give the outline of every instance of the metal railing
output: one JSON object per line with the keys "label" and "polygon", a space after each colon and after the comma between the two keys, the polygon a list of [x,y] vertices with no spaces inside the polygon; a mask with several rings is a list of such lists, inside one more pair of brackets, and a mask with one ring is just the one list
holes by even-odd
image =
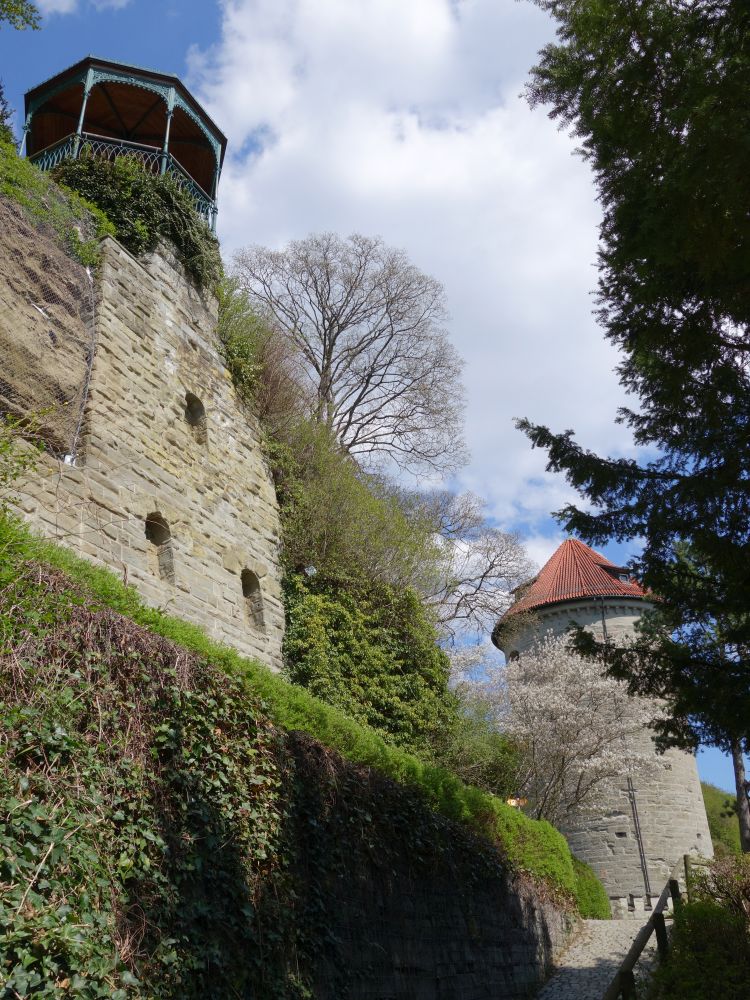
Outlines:
{"label": "metal railing", "polygon": [[196,210],[212,228],[215,228],[215,220],[216,206],[214,201],[197,183],[171,154],[167,154],[166,171],[173,179],[181,189],[187,192],[193,200]]}
{"label": "metal railing", "polygon": [[30,161],[43,170],[50,170],[66,159],[76,159],[83,155],[91,155],[113,161],[121,155],[137,159],[149,172],[168,174],[182,190],[190,196],[198,213],[211,228],[215,228],[216,203],[187,172],[172,155],[161,148],[84,132],[80,134],[71,134],[29,157]]}
{"label": "metal railing", "polygon": [[71,135],[49,146],[35,154],[28,157],[30,161],[43,170],[51,170],[65,159],[74,158],[74,142],[76,137]]}

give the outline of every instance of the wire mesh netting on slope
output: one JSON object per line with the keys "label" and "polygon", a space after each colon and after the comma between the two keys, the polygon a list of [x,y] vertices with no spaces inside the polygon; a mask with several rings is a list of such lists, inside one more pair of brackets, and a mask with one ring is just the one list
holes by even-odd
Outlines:
{"label": "wire mesh netting on slope", "polygon": [[48,452],[74,461],[79,445],[83,416],[95,345],[93,284],[89,272],[63,250],[53,232],[30,221],[20,206],[0,198],[0,414],[34,418],[34,430],[42,439]]}

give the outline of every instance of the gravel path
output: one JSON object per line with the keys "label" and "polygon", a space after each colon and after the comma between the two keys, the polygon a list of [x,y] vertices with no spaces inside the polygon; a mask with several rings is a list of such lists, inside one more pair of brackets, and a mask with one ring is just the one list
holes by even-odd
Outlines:
{"label": "gravel path", "polygon": [[[588,920],[583,922],[581,930],[568,949],[558,957],[555,972],[537,995],[537,1000],[600,1000],[642,925],[638,920]],[[656,940],[653,934],[635,969],[636,980],[642,982],[647,979],[656,959]]]}

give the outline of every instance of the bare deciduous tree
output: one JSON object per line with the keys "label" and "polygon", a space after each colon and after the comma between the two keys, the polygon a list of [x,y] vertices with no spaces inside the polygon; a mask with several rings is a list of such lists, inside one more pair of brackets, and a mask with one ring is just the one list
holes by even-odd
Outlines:
{"label": "bare deciduous tree", "polygon": [[257,246],[236,253],[235,276],[248,295],[290,337],[310,392],[314,417],[331,430],[344,448],[362,462],[388,458],[404,469],[430,468],[443,472],[456,467],[466,459],[462,433],[463,389],[460,381],[462,362],[445,333],[446,308],[442,284],[415,268],[401,251],[385,246],[382,240],[352,234],[347,240],[329,232],[293,242],[280,252]]}
{"label": "bare deciduous tree", "polygon": [[428,493],[402,493],[399,501],[414,523],[425,522],[439,539],[443,559],[435,561],[431,578],[424,581],[422,592],[434,609],[443,637],[450,642],[468,635],[487,634],[512,602],[512,590],[533,574],[533,567],[516,535],[492,527],[486,519],[483,501],[470,493],[457,495],[447,491],[435,491]]}

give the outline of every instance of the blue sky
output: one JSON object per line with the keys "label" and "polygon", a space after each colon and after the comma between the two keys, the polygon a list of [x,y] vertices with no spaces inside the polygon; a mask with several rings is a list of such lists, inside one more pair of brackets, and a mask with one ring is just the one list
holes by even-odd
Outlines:
{"label": "blue sky", "polygon": [[[230,138],[220,192],[219,233],[226,256],[249,242],[277,246],[313,231],[363,232],[405,249],[415,264],[444,283],[451,312],[450,335],[466,360],[467,436],[473,459],[453,484],[485,498],[496,525],[520,533],[537,564],[545,561],[563,538],[549,514],[573,497],[562,481],[544,471],[544,460],[513,427],[512,417],[527,416],[558,429],[575,428],[582,443],[600,453],[635,454],[625,430],[614,423],[615,409],[625,401],[613,371],[617,359],[591,317],[599,211],[587,166],[572,154],[574,143],[538,110],[533,113],[519,96],[538,49],[553,36],[549,20],[530,2],[481,0],[227,0],[43,0],[43,30],[19,33],[0,28],[0,71],[10,103],[20,109],[24,91],[89,53],[181,75]],[[703,777],[731,789],[731,768],[722,756],[711,751],[700,758]],[[633,546],[606,549],[613,561],[625,562]]]}
{"label": "blue sky", "polygon": [[87,0],[82,0],[67,14],[44,15],[42,31],[14,32],[0,28],[0,71],[9,99],[18,108],[22,108],[22,93],[40,81],[89,54],[160,69],[180,75],[185,75],[187,53],[192,45],[211,43],[219,37],[221,17],[218,5],[210,2],[183,3],[178,0],[133,0],[120,8],[106,7],[99,9]]}

